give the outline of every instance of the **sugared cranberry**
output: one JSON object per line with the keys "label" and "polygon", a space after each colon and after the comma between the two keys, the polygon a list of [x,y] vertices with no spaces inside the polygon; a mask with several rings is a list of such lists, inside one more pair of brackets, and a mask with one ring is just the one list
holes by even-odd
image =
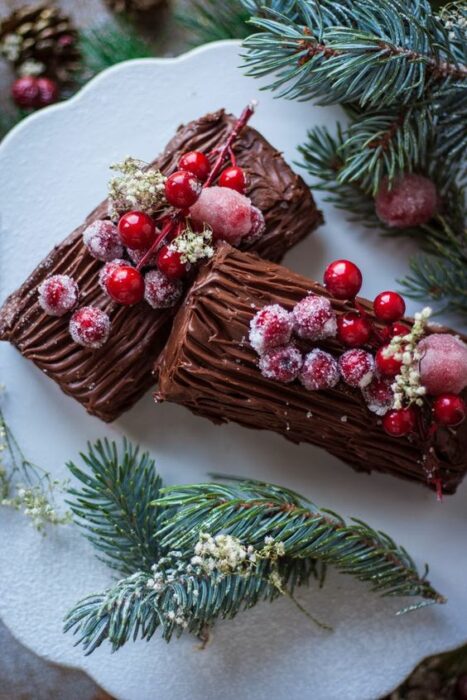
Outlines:
{"label": "sugared cranberry", "polygon": [[165,183],[165,193],[168,203],[175,207],[183,209],[188,208],[196,202],[202,190],[201,182],[193,175],[189,172],[180,170],[174,173],[168,177]]}
{"label": "sugared cranberry", "polygon": [[418,344],[417,349],[421,355],[420,368],[421,382],[425,387],[428,394],[437,395],[445,392],[459,394],[467,385],[467,345],[459,338],[448,333],[435,333],[423,338]]}
{"label": "sugared cranberry", "polygon": [[123,215],[120,219],[118,225],[118,230],[122,242],[127,248],[138,250],[147,249],[151,246],[155,239],[155,222],[148,214],[138,211],[132,211]]}
{"label": "sugared cranberry", "polygon": [[329,299],[314,294],[310,294],[298,302],[293,309],[294,329],[295,333],[301,338],[314,341],[336,336],[337,324],[336,315]]}
{"label": "sugared cranberry", "polygon": [[283,383],[289,383],[296,379],[302,366],[303,360],[301,353],[293,344],[273,348],[261,356],[259,361],[259,365],[262,375],[267,378]]}
{"label": "sugared cranberry", "polygon": [[44,107],[52,104],[56,102],[59,96],[59,88],[57,83],[53,80],[46,77],[37,77],[37,82],[38,90],[37,107]]}
{"label": "sugared cranberry", "polygon": [[78,284],[69,276],[60,274],[49,277],[42,282],[38,289],[38,302],[42,309],[48,314],[54,316],[61,316],[72,310],[76,306],[79,296]]}
{"label": "sugared cranberry", "polygon": [[349,386],[363,388],[369,385],[373,378],[375,366],[374,358],[371,354],[361,349],[352,349],[345,352],[339,359],[339,367],[340,373],[343,379]]}
{"label": "sugared cranberry", "polygon": [[151,270],[146,274],[144,279],[145,285],[145,290],[144,297],[148,304],[154,309],[165,308],[169,308],[175,305],[181,297],[183,289],[182,283],[176,279],[171,279],[159,270]]}
{"label": "sugared cranberry", "polygon": [[417,174],[407,173],[396,180],[389,189],[387,177],[383,180],[379,191],[375,199],[375,205],[376,213],[379,219],[391,227],[398,228],[404,228],[421,225],[428,222],[437,212],[439,204],[438,194],[434,182],[428,178]]}
{"label": "sugared cranberry", "polygon": [[324,284],[331,295],[337,299],[353,299],[357,295],[361,288],[362,284],[362,275],[360,270],[353,262],[346,260],[336,260],[329,264],[324,273]]}
{"label": "sugared cranberry", "polygon": [[393,353],[389,354],[387,345],[386,345],[379,348],[376,354],[376,368],[379,374],[384,377],[394,377],[399,374],[402,365],[402,361],[396,358]]}
{"label": "sugared cranberry", "polygon": [[[127,253],[130,259],[135,266],[138,266],[143,258],[147,254],[147,249],[138,250],[134,249],[128,248]],[[143,266],[143,268],[157,267],[157,252],[153,252],[146,260]]]}
{"label": "sugared cranberry", "polygon": [[103,291],[107,293],[106,285],[109,276],[112,271],[121,266],[129,265],[128,261],[124,259],[116,259],[105,263],[99,272],[98,279],[99,284]]}
{"label": "sugared cranberry", "polygon": [[238,245],[246,236],[247,240],[253,228],[251,200],[234,190],[217,186],[212,186],[203,189],[199,198],[190,210],[190,214],[194,221],[204,223],[212,228],[214,240],[226,240],[234,246]]}
{"label": "sugared cranberry", "polygon": [[382,419],[383,428],[385,432],[393,437],[403,437],[413,432],[416,425],[416,410],[412,407],[389,411]]}
{"label": "sugared cranberry", "polygon": [[293,328],[293,317],[288,311],[279,305],[267,305],[255,314],[250,323],[249,339],[252,346],[259,354],[263,353],[274,347],[285,345],[288,343],[291,337]]}
{"label": "sugared cranberry", "polygon": [[144,295],[144,281],[140,272],[128,264],[115,265],[107,274],[105,284],[105,288],[108,295],[115,301],[124,305],[133,305],[141,301]]}
{"label": "sugared cranberry", "polygon": [[433,403],[433,415],[436,422],[448,426],[456,426],[463,422],[467,413],[467,407],[465,402],[460,395],[445,393],[438,396]]}
{"label": "sugared cranberry", "polygon": [[337,334],[340,341],[345,345],[351,347],[356,347],[364,345],[369,341],[372,331],[371,325],[367,318],[362,316],[356,312],[348,312],[339,316],[337,320]]}
{"label": "sugared cranberry", "polygon": [[88,306],[81,308],[74,312],[69,325],[69,331],[72,338],[75,342],[86,347],[95,348],[99,348],[103,346],[107,340],[110,332],[110,320],[107,314],[99,308]]}
{"label": "sugared cranberry", "polygon": [[180,253],[169,246],[165,245],[160,250],[157,255],[157,265],[161,272],[171,279],[178,279],[184,276],[187,271],[187,264],[182,262]]}
{"label": "sugared cranberry", "polygon": [[204,182],[206,181],[211,170],[211,165],[206,155],[199,151],[190,151],[181,156],[178,164],[179,170],[188,172],[195,176],[199,181]]}
{"label": "sugared cranberry", "polygon": [[392,337],[394,337],[398,336],[403,337],[408,334],[410,333],[410,328],[405,324],[400,322],[396,322],[391,325],[391,331],[390,333]]}
{"label": "sugared cranberry", "polygon": [[229,188],[235,190],[241,194],[244,194],[246,189],[246,178],[244,170],[237,166],[232,166],[225,169],[220,176],[218,182],[219,186]]}
{"label": "sugared cranberry", "polygon": [[328,353],[316,348],[309,352],[305,357],[299,379],[305,388],[312,391],[323,390],[333,388],[339,381],[339,375],[338,364],[334,357]]}
{"label": "sugared cranberry", "polygon": [[36,77],[30,76],[15,79],[11,90],[13,99],[17,106],[28,109],[32,109],[38,106],[39,94],[39,88]]}
{"label": "sugared cranberry", "polygon": [[96,220],[86,227],[83,233],[83,241],[89,253],[95,258],[101,261],[110,261],[119,258],[123,255],[123,250],[118,233],[117,227],[110,220]]}
{"label": "sugared cranberry", "polygon": [[385,291],[376,296],[373,303],[375,316],[380,320],[387,322],[392,322],[399,321],[404,315],[406,307],[405,302],[401,295],[393,291]]}
{"label": "sugared cranberry", "polygon": [[394,398],[394,394],[392,388],[392,380],[376,377],[362,390],[363,397],[370,411],[380,416],[385,415],[393,404]]}

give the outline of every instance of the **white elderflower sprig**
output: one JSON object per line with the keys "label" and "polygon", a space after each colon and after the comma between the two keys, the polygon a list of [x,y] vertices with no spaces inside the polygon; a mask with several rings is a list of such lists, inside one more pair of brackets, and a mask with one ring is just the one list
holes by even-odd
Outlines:
{"label": "white elderflower sprig", "polygon": [[214,254],[214,248],[212,244],[212,230],[206,226],[202,232],[195,232],[187,221],[186,229],[172,241],[169,248],[181,254],[181,263],[187,263],[196,264],[200,259],[211,258]]}
{"label": "white elderflower sprig", "polygon": [[417,348],[419,342],[426,332],[426,326],[433,311],[427,306],[421,312],[417,312],[414,317],[415,321],[411,329],[406,335],[393,337],[383,353],[385,357],[393,357],[402,362],[400,372],[395,378],[391,388],[394,394],[393,409],[399,409],[414,404],[423,406],[423,397],[426,393],[426,389],[421,383],[421,379],[419,371],[419,363],[421,356]]}
{"label": "white elderflower sprig", "polygon": [[146,164],[129,156],[123,162],[112,165],[111,168],[121,173],[110,180],[109,185],[109,216],[115,220],[126,211],[136,209],[151,215],[155,214],[166,203],[165,194],[165,185],[166,177],[157,169],[148,169]]}
{"label": "white elderflower sprig", "polygon": [[213,537],[207,533],[200,533],[199,539],[194,550],[195,554],[191,559],[191,563],[194,567],[198,567],[207,574],[217,573],[221,575],[234,574],[247,574],[256,564],[261,559],[268,559],[272,562],[276,562],[278,558],[285,555],[285,548],[283,542],[277,542],[271,537],[266,537],[263,549],[256,549],[251,545],[242,544],[239,539],[230,535],[220,534]]}

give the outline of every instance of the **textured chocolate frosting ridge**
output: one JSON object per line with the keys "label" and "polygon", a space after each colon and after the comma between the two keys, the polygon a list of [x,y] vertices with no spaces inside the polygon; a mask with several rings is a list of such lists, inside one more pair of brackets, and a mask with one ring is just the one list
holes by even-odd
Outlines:
{"label": "textured chocolate frosting ridge", "polygon": [[[184,405],[196,414],[204,416],[218,423],[233,421],[249,428],[272,430],[297,443],[308,442],[322,447],[359,471],[380,471],[428,484],[427,474],[423,467],[423,456],[427,447],[420,438],[392,438],[382,430],[380,418],[369,411],[359,391],[340,382],[333,390],[308,392],[297,382],[285,385],[264,378],[258,368],[258,358],[248,341],[249,324],[257,310],[268,304],[279,303],[288,309],[310,292],[330,297],[323,287],[278,265],[261,260],[255,254],[243,253],[222,243],[213,259],[206,263],[176,317],[170,338],[156,368],[158,379],[157,401],[166,400]],[[444,493],[454,493],[467,469],[467,423],[455,430],[441,429],[437,431],[435,451]],[[339,354],[343,348],[335,339],[318,344],[329,352]],[[331,300],[336,312],[341,313],[351,308],[344,302]],[[361,299],[368,312],[372,314],[371,303]]]}
{"label": "textured chocolate frosting ridge", "polygon": [[[98,284],[98,273],[102,264],[91,257],[82,243],[82,231],[94,219],[107,217],[107,202],[103,202],[88,217],[84,223],[55,248],[40,264],[21,287],[8,298],[0,311],[0,339],[12,342],[24,356],[32,361],[61,387],[64,392],[78,400],[91,413],[106,421],[112,421],[129,408],[153,385],[152,368],[169,335],[175,309],[153,310],[144,302],[130,308],[114,304],[102,292]],[[235,142],[234,151],[239,165],[246,170],[249,185],[247,193],[254,205],[262,210],[266,221],[266,234],[250,248],[272,260],[280,260],[286,251],[312,231],[323,221],[305,182],[292,171],[280,154],[254,129],[246,127]],[[74,343],[68,333],[69,316],[58,318],[46,315],[37,302],[37,288],[43,280],[54,274],[67,274],[73,277],[81,288],[80,305],[96,305],[108,312],[113,323],[109,342],[100,350],[89,350]],[[179,155],[189,150],[209,151],[221,143],[236,119],[221,110],[180,127],[162,154],[150,165],[168,174],[176,170]]]}

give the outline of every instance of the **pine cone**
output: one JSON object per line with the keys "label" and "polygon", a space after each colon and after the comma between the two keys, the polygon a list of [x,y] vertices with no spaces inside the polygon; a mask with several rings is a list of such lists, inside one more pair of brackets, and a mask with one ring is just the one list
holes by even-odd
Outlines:
{"label": "pine cone", "polygon": [[135,14],[142,13],[150,11],[163,4],[166,0],[105,0],[106,3],[111,10],[116,13]]}
{"label": "pine cone", "polygon": [[80,66],[80,55],[77,45],[77,32],[68,16],[64,15],[58,8],[42,3],[25,6],[13,12],[0,23],[0,52],[13,66],[18,75],[46,75],[62,85],[72,82],[74,75]]}

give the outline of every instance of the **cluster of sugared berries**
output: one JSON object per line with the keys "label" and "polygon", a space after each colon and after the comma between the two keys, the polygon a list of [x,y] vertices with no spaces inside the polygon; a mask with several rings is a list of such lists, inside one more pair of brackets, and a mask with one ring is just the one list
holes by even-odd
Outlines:
{"label": "cluster of sugared berries", "polygon": [[[224,239],[235,245],[246,238],[251,241],[263,233],[265,226],[263,215],[244,194],[246,187],[245,171],[235,165],[225,168],[221,173],[215,186],[210,183],[212,172],[210,160],[203,152],[191,151],[181,156],[178,165],[179,169],[165,180],[165,195],[167,203],[176,209],[158,221],[143,211],[130,211],[123,214],[117,224],[110,220],[95,220],[83,231],[83,241],[90,255],[104,264],[99,274],[99,284],[106,295],[116,303],[131,306],[145,300],[154,310],[175,306],[182,295],[183,289],[181,278],[185,276],[191,266],[173,244],[175,237],[184,231],[183,220],[189,217],[193,231],[211,229],[213,240]],[[73,314],[70,323],[70,334],[75,341],[86,347],[95,348],[102,346],[109,337],[110,319],[104,311],[93,307],[84,307]],[[47,314],[61,316],[76,309],[79,299],[78,285],[66,275],[56,275],[44,281],[39,290],[39,303]]]}
{"label": "cluster of sugared berries", "polygon": [[36,109],[44,107],[56,102],[59,96],[59,88],[57,83],[49,77],[25,76],[15,80],[11,89],[13,99],[18,106],[25,109]]}
{"label": "cluster of sugared berries", "polygon": [[[405,311],[405,302],[399,294],[393,291],[382,292],[374,299],[373,310],[377,323],[373,321],[367,311],[355,299],[362,285],[362,274],[355,264],[346,260],[336,260],[328,266],[324,275],[324,285],[334,299],[351,303],[355,309],[337,315],[328,297],[310,294],[298,302],[290,311],[277,304],[263,307],[251,320],[249,337],[251,345],[259,355],[259,368],[266,378],[285,383],[297,380],[309,391],[332,389],[341,379],[352,388],[360,389],[369,410],[381,416],[383,427],[387,433],[395,437],[407,436],[417,429],[418,411],[413,405],[393,410],[394,394],[392,385],[401,368],[402,361],[387,352],[390,337],[405,336],[411,329],[401,322]],[[444,393],[454,386],[460,391],[467,383],[467,346],[453,336],[443,336],[450,339],[442,342],[455,345],[450,357],[456,368],[456,381],[446,386],[446,370],[443,371],[442,386],[436,392],[433,374],[438,375],[429,362],[424,370],[428,383],[436,397],[432,404],[433,418],[436,424],[451,426],[459,424],[465,417],[467,411],[463,399],[456,394]],[[304,341],[315,343],[336,337],[348,349],[337,359],[330,353],[316,346],[307,352],[303,351]],[[429,361],[430,355],[427,351],[424,356]]]}

